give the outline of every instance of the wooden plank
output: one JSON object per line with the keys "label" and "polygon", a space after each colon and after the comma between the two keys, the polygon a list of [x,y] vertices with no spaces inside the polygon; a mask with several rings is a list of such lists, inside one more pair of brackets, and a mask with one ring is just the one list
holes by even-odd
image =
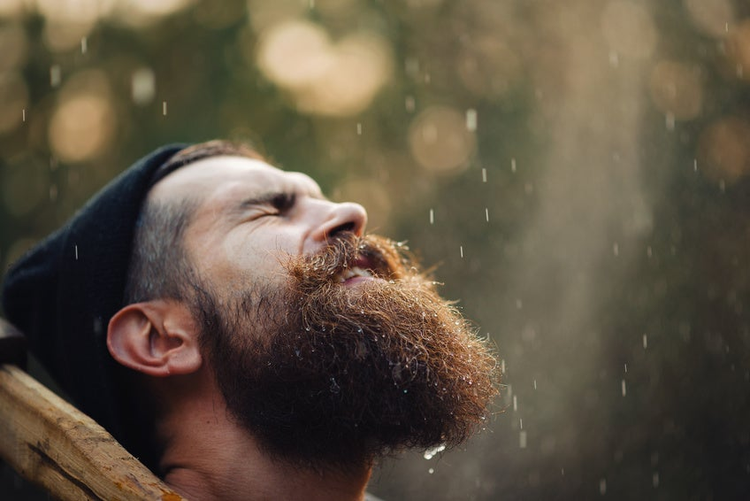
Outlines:
{"label": "wooden plank", "polygon": [[4,363],[0,368],[0,457],[25,478],[46,488],[55,498],[63,500],[152,500],[177,501],[183,498],[167,486],[127,451],[100,425],[39,383],[33,378],[14,365]]}

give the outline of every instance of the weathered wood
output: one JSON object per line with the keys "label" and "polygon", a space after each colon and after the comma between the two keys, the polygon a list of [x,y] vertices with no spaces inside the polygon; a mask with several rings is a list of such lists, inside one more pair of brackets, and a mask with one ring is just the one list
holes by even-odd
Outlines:
{"label": "weathered wood", "polygon": [[127,451],[97,423],[39,383],[13,364],[0,365],[0,457],[14,468],[23,477],[46,488],[55,498],[63,500],[154,500],[175,501],[184,499],[168,487]]}
{"label": "weathered wood", "polygon": [[13,326],[0,317],[0,364],[8,363],[17,365],[23,368],[26,364],[26,351],[27,347],[25,337]]}

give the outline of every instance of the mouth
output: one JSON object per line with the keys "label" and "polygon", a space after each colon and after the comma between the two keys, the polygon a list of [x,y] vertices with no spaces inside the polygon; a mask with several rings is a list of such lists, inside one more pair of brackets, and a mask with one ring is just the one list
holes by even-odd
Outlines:
{"label": "mouth", "polygon": [[370,260],[365,257],[359,257],[359,258],[342,270],[334,275],[333,279],[337,283],[348,285],[363,281],[376,279],[378,278],[373,271],[374,267],[370,261]]}

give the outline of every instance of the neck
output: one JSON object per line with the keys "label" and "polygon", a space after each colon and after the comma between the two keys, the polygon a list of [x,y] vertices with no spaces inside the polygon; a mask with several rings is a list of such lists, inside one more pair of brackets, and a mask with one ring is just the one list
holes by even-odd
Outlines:
{"label": "neck", "polygon": [[[157,431],[164,447],[160,468],[168,485],[189,499],[212,500],[279,500],[290,499],[360,501],[364,499],[365,489],[371,474],[370,465],[340,471],[328,469],[304,469],[271,457],[262,450],[253,436],[232,419],[218,391],[201,392],[208,398],[186,399],[177,398],[162,415],[157,426]],[[187,382],[195,393],[195,381]]]}

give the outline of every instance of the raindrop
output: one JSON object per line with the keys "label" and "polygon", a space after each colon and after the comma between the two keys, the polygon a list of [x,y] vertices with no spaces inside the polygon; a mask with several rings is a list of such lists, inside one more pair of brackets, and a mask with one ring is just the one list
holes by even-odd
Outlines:
{"label": "raindrop", "polygon": [[464,258],[464,255],[463,246],[460,246],[460,257],[463,258]]}
{"label": "raindrop", "polygon": [[698,169],[698,163],[697,159],[694,159],[693,162],[693,168],[696,173]]}
{"label": "raindrop", "polygon": [[329,388],[331,393],[338,394],[341,390],[340,386],[336,382],[334,377],[330,377],[331,384]]}
{"label": "raindrop", "polygon": [[466,112],[466,126],[467,130],[471,131],[475,131],[477,127],[477,113],[475,109],[468,109]]}
{"label": "raindrop", "polygon": [[519,447],[524,450],[527,446],[527,432],[525,431],[520,431],[519,434]]}
{"label": "raindrop", "polygon": [[651,246],[647,246],[647,255],[650,259],[651,258],[653,254]]}
{"label": "raindrop", "polygon": [[648,345],[647,334],[644,333],[643,336],[643,348],[646,349]]}
{"label": "raindrop", "polygon": [[431,225],[435,224],[434,223],[434,209],[430,209],[429,214],[429,220]]}
{"label": "raindrop", "polygon": [[428,473],[430,474],[434,474],[434,470],[435,471],[433,468],[429,468]]}
{"label": "raindrop", "polygon": [[516,305],[517,309],[522,309],[523,305],[521,298],[516,300]]}
{"label": "raindrop", "polygon": [[674,130],[675,126],[675,117],[673,113],[667,113],[665,117],[665,122],[667,130],[672,131]]}
{"label": "raindrop", "polygon": [[87,37],[82,37],[81,42],[81,52],[82,54],[86,54],[87,50]]}
{"label": "raindrop", "polygon": [[534,378],[533,383],[534,389],[537,390],[537,380],[535,379]]}
{"label": "raindrop", "polygon": [[613,245],[613,252],[615,257],[618,257],[619,255],[619,245],[616,241]]}
{"label": "raindrop", "polygon": [[360,135],[362,134],[362,124],[358,122],[356,126],[357,130],[357,134]]}
{"label": "raindrop", "polygon": [[25,108],[23,109],[22,110],[22,121],[25,122],[26,120],[26,112]]}
{"label": "raindrop", "polygon": [[612,67],[617,68],[619,65],[619,56],[617,52],[615,51],[610,51],[609,56],[609,62]]}
{"label": "raindrop", "polygon": [[513,411],[515,412],[518,410],[517,397],[515,394],[513,397]]}
{"label": "raindrop", "polygon": [[505,374],[506,370],[506,364],[504,359],[502,359],[501,362],[501,370],[502,374]]}
{"label": "raindrop", "polygon": [[426,450],[423,455],[426,460],[430,460],[438,454],[446,449],[446,445],[445,444],[441,444],[437,446]]}
{"label": "raindrop", "polygon": [[162,112],[163,110],[163,115],[166,116],[167,114],[167,102],[165,101],[163,101]]}
{"label": "raindrop", "polygon": [[517,159],[513,158],[511,160],[511,169],[514,174],[517,170],[517,167],[516,160]]}
{"label": "raindrop", "polygon": [[74,246],[75,254],[75,260],[78,260],[79,256],[78,250],[78,246],[76,245]]}
{"label": "raindrop", "polygon": [[61,69],[59,65],[54,65],[50,67],[50,83],[53,88],[59,86],[61,79]]}
{"label": "raindrop", "polygon": [[408,113],[413,113],[415,109],[415,101],[414,97],[410,96],[407,96],[405,100],[405,108]]}
{"label": "raindrop", "polygon": [[719,188],[722,193],[725,193],[726,189],[726,184],[724,179],[720,179],[719,184]]}
{"label": "raindrop", "polygon": [[489,215],[488,208],[485,208],[485,216],[486,222],[489,222]]}
{"label": "raindrop", "polygon": [[625,397],[627,392],[626,385],[626,381],[623,379],[621,382],[621,384],[622,396]]}
{"label": "raindrop", "polygon": [[519,426],[522,431],[523,429],[523,419],[521,418],[519,418]]}
{"label": "raindrop", "polygon": [[607,487],[606,480],[607,479],[600,479],[599,484],[599,490],[601,495],[602,495],[606,494]]}
{"label": "raindrop", "polygon": [[487,175],[486,168],[482,168],[482,182],[485,183],[487,182]]}
{"label": "raindrop", "polygon": [[624,364],[624,372],[626,373],[628,372],[627,365],[628,364]]}

